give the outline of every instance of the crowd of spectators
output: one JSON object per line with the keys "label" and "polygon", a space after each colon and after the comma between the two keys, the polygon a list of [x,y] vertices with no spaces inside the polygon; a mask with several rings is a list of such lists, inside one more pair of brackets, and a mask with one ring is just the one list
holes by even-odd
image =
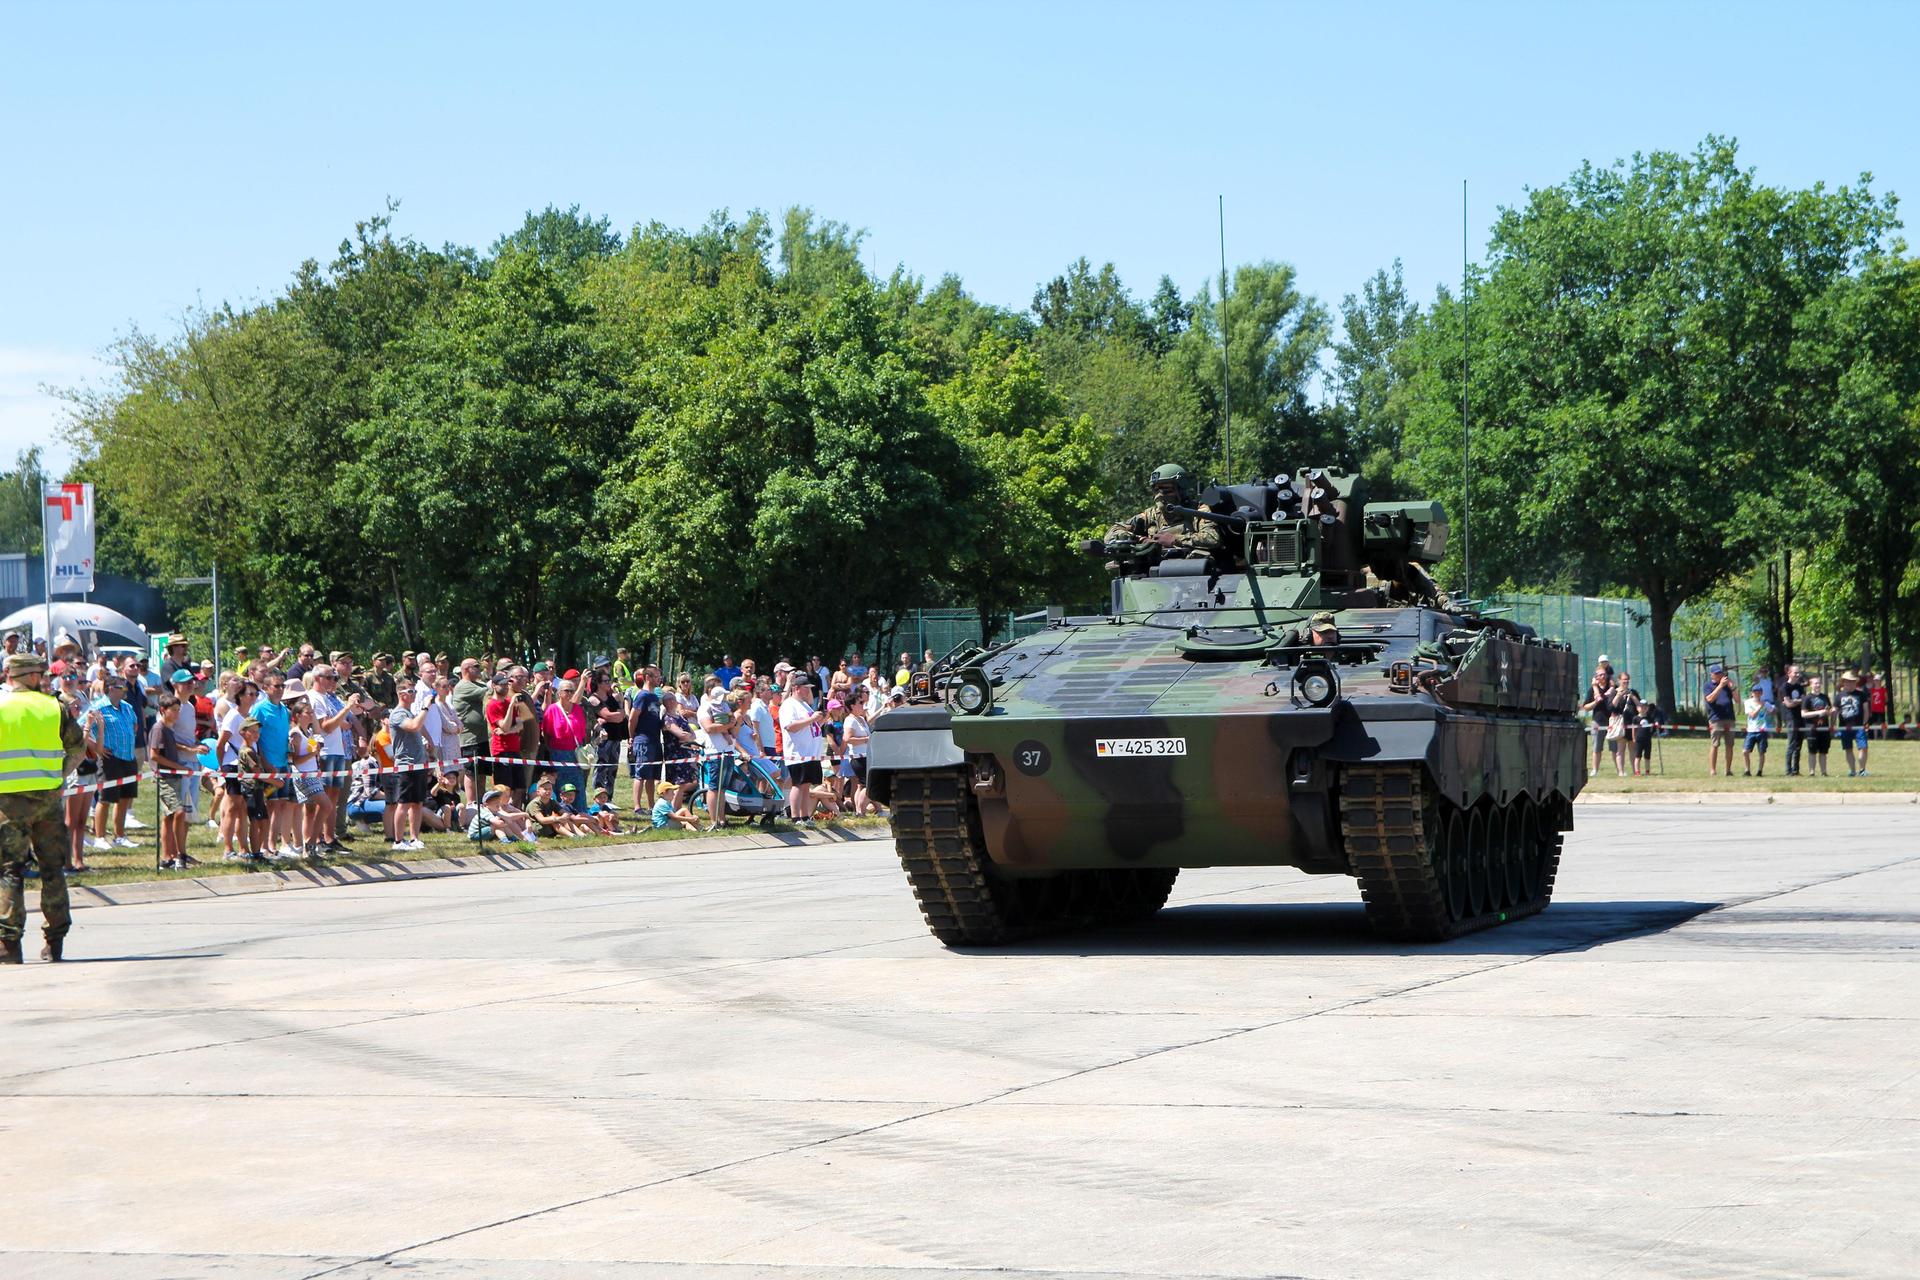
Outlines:
{"label": "crowd of spectators", "polygon": [[934,657],[903,654],[894,668],[865,664],[857,652],[829,667],[813,656],[800,667],[782,658],[763,674],[752,657],[667,679],[658,666],[631,663],[626,648],[584,670],[542,661],[379,652],[363,668],[350,650],[237,648],[226,666],[190,657],[184,637],[171,637],[159,671],[137,652],[83,651],[68,635],[55,636],[48,685],[85,729],[86,754],[68,785],[69,870],[84,871],[87,853],[132,846],[142,779],[155,787],[162,866],[191,867],[187,831],[200,822],[217,832],[222,857],[236,861],[325,858],[376,834],[395,851],[418,850],[427,831],[463,831],[473,840],[523,842],[614,834],[633,825],[715,830],[738,814],[770,824],[782,815],[799,825],[882,812],[865,789],[872,721],[903,703],[907,682]]}
{"label": "crowd of spectators", "polygon": [[[1835,689],[1827,689],[1821,676],[1807,674],[1799,664],[1789,664],[1778,681],[1764,663],[1742,684],[1723,663],[1707,665],[1700,700],[1709,747],[1708,773],[1731,777],[1737,739],[1743,776],[1764,777],[1770,742],[1785,736],[1784,773],[1788,776],[1828,776],[1828,754],[1836,741],[1841,745],[1849,777],[1867,776],[1871,737],[1908,736],[1907,727],[1891,725],[1889,683],[1872,670],[1844,669],[1835,678]],[[1590,773],[1597,775],[1609,754],[1619,777],[1650,774],[1653,740],[1665,733],[1671,717],[1653,701],[1634,689],[1627,671],[1616,671],[1607,655],[1601,655],[1580,708],[1591,716],[1592,750]]]}

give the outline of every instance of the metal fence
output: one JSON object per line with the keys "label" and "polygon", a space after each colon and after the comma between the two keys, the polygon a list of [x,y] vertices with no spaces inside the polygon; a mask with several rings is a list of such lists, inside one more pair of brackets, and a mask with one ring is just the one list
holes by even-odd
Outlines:
{"label": "metal fence", "polygon": [[[1628,671],[1634,686],[1650,693],[1654,686],[1654,647],[1648,602],[1636,597],[1594,597],[1516,593],[1499,595],[1486,602],[1487,609],[1505,609],[1504,617],[1533,628],[1541,636],[1568,641],[1579,656],[1583,675],[1605,654],[1617,670]],[[1677,611],[1673,629],[1675,697],[1681,709],[1698,707],[1706,664],[1721,661],[1737,674],[1752,671],[1764,654],[1764,641],[1749,619],[1715,605],[1687,605]]]}

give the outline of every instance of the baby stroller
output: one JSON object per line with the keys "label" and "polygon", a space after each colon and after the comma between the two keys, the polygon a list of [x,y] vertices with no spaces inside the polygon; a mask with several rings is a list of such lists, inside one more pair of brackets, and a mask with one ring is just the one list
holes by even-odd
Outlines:
{"label": "baby stroller", "polygon": [[759,757],[743,760],[737,756],[727,756],[722,777],[722,788],[725,806],[728,814],[740,814],[758,818],[763,826],[771,826],[786,804],[783,781],[774,772],[769,762]]}

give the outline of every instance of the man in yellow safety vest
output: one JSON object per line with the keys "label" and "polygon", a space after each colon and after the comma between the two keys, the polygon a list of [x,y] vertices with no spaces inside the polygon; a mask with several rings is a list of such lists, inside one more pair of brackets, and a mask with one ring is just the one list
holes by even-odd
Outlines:
{"label": "man in yellow safety vest", "polygon": [[84,734],[62,704],[42,690],[47,662],[35,654],[13,654],[6,659],[7,686],[0,690],[0,964],[20,964],[23,960],[21,940],[26,918],[24,880],[26,860],[31,852],[39,869],[45,938],[42,960],[60,961],[71,921],[65,873],[68,844],[62,793],[63,781],[84,753]]}

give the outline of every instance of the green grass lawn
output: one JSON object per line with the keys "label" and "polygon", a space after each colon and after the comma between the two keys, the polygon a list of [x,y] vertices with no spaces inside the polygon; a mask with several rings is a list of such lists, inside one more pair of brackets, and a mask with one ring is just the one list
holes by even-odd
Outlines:
{"label": "green grass lawn", "polygon": [[[1762,776],[1743,776],[1743,761],[1737,749],[1732,778],[1707,774],[1708,744],[1704,734],[1675,735],[1656,742],[1654,764],[1656,771],[1650,778],[1617,778],[1610,757],[1603,757],[1600,773],[1589,781],[1588,789],[1594,793],[1635,794],[1686,792],[1773,793],[1810,792],[1920,792],[1920,742],[1874,740],[1869,748],[1867,777],[1847,777],[1845,756],[1836,744],[1827,757],[1829,776],[1819,777],[1805,773],[1811,757],[1803,751],[1801,777],[1785,776],[1785,738],[1771,740]],[[1761,759],[1756,751],[1755,763],[1758,768]]]}
{"label": "green grass lawn", "polygon": [[[618,836],[569,839],[544,839],[537,845],[494,843],[486,847],[469,842],[462,832],[423,832],[424,851],[396,852],[381,834],[359,835],[357,824],[349,824],[357,837],[349,843],[349,853],[326,858],[292,861],[272,860],[260,864],[224,861],[218,832],[203,823],[191,829],[188,854],[201,862],[185,871],[164,871],[157,868],[157,835],[153,829],[127,831],[128,837],[140,841],[139,848],[86,852],[88,871],[69,878],[75,884],[108,884],[319,866],[335,863],[403,862],[474,855],[480,851],[541,850],[589,848],[691,839],[703,834],[672,828],[654,831],[643,822]],[[752,832],[791,833],[797,829],[781,818],[769,829],[736,817],[724,831],[737,835]],[[826,828],[869,829],[886,826],[884,817],[816,824]],[[140,818],[151,825],[155,820],[152,797],[144,791],[134,808]]]}

